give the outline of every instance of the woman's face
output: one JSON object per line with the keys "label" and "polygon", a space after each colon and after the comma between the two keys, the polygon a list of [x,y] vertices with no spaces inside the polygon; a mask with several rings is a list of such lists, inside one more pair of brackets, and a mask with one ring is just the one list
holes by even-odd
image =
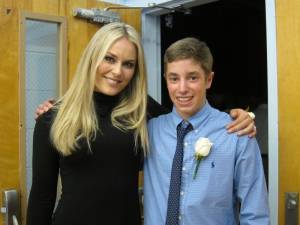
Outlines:
{"label": "woman's face", "polygon": [[124,37],[112,44],[112,45],[107,52],[103,60],[99,65],[97,69],[96,77],[95,82],[95,86],[94,90],[98,92],[102,93],[106,95],[113,96],[119,94],[130,82],[134,75],[137,62],[137,51],[135,45],[126,38]]}

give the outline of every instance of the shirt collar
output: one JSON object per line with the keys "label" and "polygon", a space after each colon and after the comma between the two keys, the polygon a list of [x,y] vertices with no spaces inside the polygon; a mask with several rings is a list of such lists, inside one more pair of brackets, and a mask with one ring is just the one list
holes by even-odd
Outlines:
{"label": "shirt collar", "polygon": [[[212,109],[212,108],[208,102],[209,101],[206,101],[203,107],[195,114],[188,119],[188,122],[192,125],[194,129],[200,125],[209,115],[209,114]],[[172,122],[175,127],[176,127],[180,124],[183,119],[178,113],[176,110],[175,106],[173,106],[173,109],[171,114],[172,116]]]}

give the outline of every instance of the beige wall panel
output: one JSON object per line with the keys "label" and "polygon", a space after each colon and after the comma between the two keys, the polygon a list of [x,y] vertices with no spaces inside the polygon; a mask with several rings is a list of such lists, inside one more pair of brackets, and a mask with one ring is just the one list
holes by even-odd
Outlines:
{"label": "beige wall panel", "polygon": [[[103,9],[107,7],[112,6],[112,4],[105,3],[97,1],[81,0],[76,0],[72,1],[68,1],[66,8],[67,13],[66,15],[68,19],[68,38],[69,56],[68,61],[69,59],[69,79],[71,80],[76,70],[76,67],[80,58],[81,54],[92,36],[102,25],[100,24],[94,24],[87,21],[88,20],[73,17],[72,13],[73,9],[78,8],[88,8],[86,9],[96,8]],[[138,30],[140,30],[141,19],[140,14],[140,10],[135,10],[129,9],[131,10],[117,10],[120,14],[122,21],[130,24]]]}
{"label": "beige wall panel", "polygon": [[300,100],[300,44],[300,4],[299,0],[276,0],[276,7],[277,38],[278,60],[278,65],[279,111],[279,224],[284,224],[284,217],[285,205],[284,196],[285,192],[300,192],[300,150],[299,152],[300,140],[299,136],[300,130]]}
{"label": "beige wall panel", "polygon": [[141,10],[137,9],[123,9],[121,10],[114,10],[115,12],[119,12],[121,17],[121,19],[122,21],[127,23],[131,25],[140,33],[141,33]]}
{"label": "beige wall panel", "polygon": [[[19,169],[18,122],[19,112],[18,97],[19,93],[18,90],[19,86],[18,75],[18,19],[18,11],[14,9],[7,13],[6,8],[0,8],[0,31],[1,35],[0,42],[0,101],[1,108],[0,113],[0,188],[1,193],[3,189],[12,188],[19,188]],[[0,214],[0,225],[2,224],[2,217]],[[2,194],[0,194],[0,201],[2,204]]]}
{"label": "beige wall panel", "polygon": [[73,17],[72,12],[74,8],[87,8],[87,1],[79,0],[73,0],[75,1],[70,1],[66,2],[66,10],[67,14],[66,15],[68,23],[68,74],[69,80],[72,78],[75,72],[77,64],[78,64],[81,54],[89,40],[88,27],[89,25],[85,19],[80,19]]}
{"label": "beige wall panel", "polygon": [[0,9],[7,8],[16,8],[17,4],[18,1],[16,0],[1,0],[0,3]]}
{"label": "beige wall panel", "polygon": [[44,0],[42,1],[38,0],[33,0],[32,3],[32,12],[36,12],[44,14],[59,15],[60,15],[59,8],[60,10],[60,0]]}

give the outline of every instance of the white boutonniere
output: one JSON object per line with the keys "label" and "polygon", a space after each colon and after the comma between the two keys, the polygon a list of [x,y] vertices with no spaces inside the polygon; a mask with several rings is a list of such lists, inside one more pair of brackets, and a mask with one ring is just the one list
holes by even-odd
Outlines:
{"label": "white boutonniere", "polygon": [[197,174],[198,169],[200,164],[200,161],[207,156],[210,152],[211,148],[213,144],[208,138],[201,137],[196,141],[195,146],[195,159],[197,162],[196,167],[194,173],[193,179],[195,179]]}

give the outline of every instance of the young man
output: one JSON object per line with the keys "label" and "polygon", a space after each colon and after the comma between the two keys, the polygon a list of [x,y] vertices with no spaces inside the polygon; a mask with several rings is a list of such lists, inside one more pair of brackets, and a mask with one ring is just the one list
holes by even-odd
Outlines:
{"label": "young man", "polygon": [[[144,168],[144,207],[145,225],[178,225],[235,225],[239,223],[243,225],[269,225],[269,214],[267,192],[260,152],[256,139],[227,133],[225,127],[231,120],[229,115],[211,107],[206,99],[206,90],[210,88],[214,75],[212,71],[213,58],[209,49],[205,43],[193,38],[185,38],[174,43],[167,50],[164,57],[165,69],[165,76],[170,97],[174,105],[173,112],[150,120],[148,127],[149,131],[150,150],[151,154],[146,158]],[[190,131],[177,131],[182,123],[190,128]],[[195,156],[196,151],[205,151],[199,157]],[[181,136],[182,132],[188,133],[184,136]],[[181,144],[179,139],[183,139]]]}

